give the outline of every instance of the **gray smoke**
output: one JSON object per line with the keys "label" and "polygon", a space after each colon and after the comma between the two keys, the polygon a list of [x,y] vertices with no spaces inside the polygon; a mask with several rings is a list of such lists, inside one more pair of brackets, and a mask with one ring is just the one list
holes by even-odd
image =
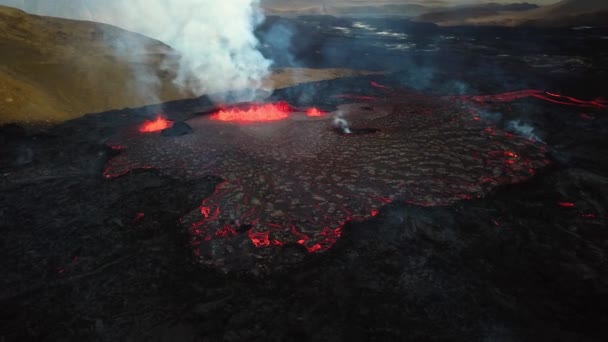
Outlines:
{"label": "gray smoke", "polygon": [[506,126],[508,130],[509,130],[521,136],[538,141],[542,141],[542,140],[537,133],[534,127],[520,120],[514,120],[508,122]]}
{"label": "gray smoke", "polygon": [[333,123],[334,127],[344,134],[351,134],[352,132],[349,127],[349,124],[347,120],[342,117],[343,114],[340,110],[335,117],[334,116]]}
{"label": "gray smoke", "polygon": [[[26,0],[22,1],[9,1],[8,4],[17,6],[31,13],[56,16],[107,23],[159,40],[169,45],[179,53],[180,57],[175,65],[165,65],[166,70],[175,72],[174,82],[188,92],[196,95],[213,94],[217,101],[236,100],[250,100],[257,96],[264,78],[268,76],[271,63],[258,50],[258,41],[254,34],[254,30],[264,19],[260,6],[259,0],[120,0],[57,0],[51,1]],[[134,69],[134,82],[138,82],[143,91],[156,92],[159,85],[157,70],[149,70],[145,66]],[[110,41],[120,55],[127,55],[123,49],[133,51],[133,46],[125,47],[122,42]],[[131,55],[127,57],[131,64],[145,64],[151,56],[142,56],[142,61],[133,61],[137,56]]]}
{"label": "gray smoke", "polygon": [[257,94],[255,90],[261,89],[263,79],[268,76],[271,62],[263,57],[258,50],[258,41],[254,34],[254,29],[263,19],[258,0],[182,0],[178,1],[160,0],[132,0],[128,1],[106,1],[100,11],[92,12],[95,20],[112,24],[162,41],[174,48],[180,55],[175,83],[196,95],[211,94],[218,101],[241,100],[252,100]]}

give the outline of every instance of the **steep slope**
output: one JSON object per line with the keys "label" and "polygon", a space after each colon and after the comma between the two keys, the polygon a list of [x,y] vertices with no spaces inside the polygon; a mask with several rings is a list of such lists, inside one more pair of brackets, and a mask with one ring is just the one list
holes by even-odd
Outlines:
{"label": "steep slope", "polygon": [[566,25],[564,26],[587,25],[608,26],[608,1],[602,0],[565,0],[529,13],[521,19],[521,24],[536,25],[557,26]]}
{"label": "steep slope", "polygon": [[[15,9],[0,6],[0,94],[0,122],[19,121],[54,121],[67,119],[86,113],[118,108],[138,106],[186,97],[171,81],[171,72],[160,72],[160,63],[170,63],[175,56],[171,48],[155,40],[108,25],[54,18],[34,16]],[[145,69],[158,77],[142,79],[141,74]]]}

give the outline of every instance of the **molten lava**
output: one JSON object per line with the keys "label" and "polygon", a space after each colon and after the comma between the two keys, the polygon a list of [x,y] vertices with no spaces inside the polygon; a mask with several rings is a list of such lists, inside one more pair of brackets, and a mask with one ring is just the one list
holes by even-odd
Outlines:
{"label": "molten lava", "polygon": [[521,98],[532,97],[549,102],[562,105],[590,108],[595,108],[604,109],[608,107],[608,102],[600,99],[588,101],[575,98],[570,96],[562,95],[540,90],[519,90],[521,91],[516,91],[493,95],[460,96],[455,98],[468,99],[478,102],[510,102]]}
{"label": "molten lava", "polygon": [[310,108],[306,111],[306,115],[309,117],[320,117],[324,115],[325,114],[324,112],[319,110],[319,109],[312,107],[314,108]]}
{"label": "molten lava", "polygon": [[[120,136],[109,142],[110,146],[125,146],[124,150],[109,161],[103,174],[105,178],[119,177],[134,169],[157,168],[162,174],[186,180],[194,180],[213,174],[225,179],[199,206],[180,218],[180,223],[186,230],[194,257],[203,264],[236,269],[242,267],[233,261],[251,255],[256,265],[271,260],[276,253],[266,250],[284,245],[298,245],[311,253],[321,253],[330,249],[338,241],[347,222],[356,222],[378,216],[381,208],[396,200],[419,206],[441,206],[464,200],[480,199],[497,187],[525,181],[549,164],[544,145],[500,130],[481,116],[486,107],[476,107],[477,102],[502,102],[530,96],[546,98],[570,104],[592,106],[603,102],[588,103],[572,98],[536,91],[527,91],[482,97],[450,97],[456,104],[423,95],[403,91],[381,99],[362,94],[333,96],[356,101],[344,101],[355,132],[368,132],[365,127],[373,127],[383,133],[361,138],[343,139],[330,132],[327,120],[285,120],[295,110],[285,103],[254,104],[225,107],[197,123],[209,128],[196,130],[187,140],[167,139],[153,135]],[[284,120],[271,129],[217,123],[217,121],[244,123]],[[305,115],[312,117],[325,114],[319,108],[304,108]],[[392,108],[387,115],[367,115],[386,108]],[[575,203],[560,202],[562,207],[571,208]],[[430,167],[428,161],[438,165],[449,164],[445,167]],[[423,158],[419,158],[421,146],[426,146]],[[474,120],[460,113],[470,113]]]}
{"label": "molten lava", "polygon": [[148,120],[140,127],[139,131],[143,133],[147,133],[159,131],[169,128],[173,125],[173,122],[168,120],[164,118],[159,115],[156,119],[152,121]]}
{"label": "molten lava", "polygon": [[279,102],[272,104],[266,104],[252,105],[247,109],[234,108],[221,110],[211,116],[211,120],[245,123],[275,121],[286,119],[289,115],[290,109],[289,105],[285,102]]}

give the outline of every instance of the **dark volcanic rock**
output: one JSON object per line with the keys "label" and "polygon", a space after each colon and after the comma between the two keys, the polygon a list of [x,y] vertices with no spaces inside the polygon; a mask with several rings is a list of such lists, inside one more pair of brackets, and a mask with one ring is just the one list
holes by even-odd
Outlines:
{"label": "dark volcanic rock", "polygon": [[175,122],[172,127],[163,130],[161,134],[166,137],[172,137],[181,136],[189,134],[193,132],[193,130],[191,126],[184,122]]}
{"label": "dark volcanic rock", "polygon": [[[462,200],[481,198],[498,186],[527,180],[549,163],[541,143],[533,143],[524,138],[506,134],[494,128],[491,123],[479,119],[476,109],[465,103],[424,96],[407,91],[387,91],[384,99],[341,105],[338,110],[320,118],[300,120],[290,117],[282,121],[242,124],[212,120],[207,117],[198,117],[188,122],[197,130],[183,139],[164,139],[152,134],[120,134],[110,140],[110,144],[124,147],[124,152],[108,161],[104,174],[107,179],[123,176],[131,170],[153,168],[170,177],[186,180],[212,174],[222,177],[224,181],[209,198],[201,197],[201,205],[183,216],[181,222],[185,230],[189,231],[194,258],[203,264],[224,270],[240,270],[245,263],[241,260],[252,258],[263,270],[265,261],[273,259],[276,252],[271,250],[292,243],[302,244],[310,253],[327,251],[339,238],[345,222],[363,220],[373,217],[380,207],[396,199],[427,206],[446,205]],[[336,134],[332,128],[333,122],[343,122],[341,134]],[[238,232],[242,225],[249,226],[249,230]]]}

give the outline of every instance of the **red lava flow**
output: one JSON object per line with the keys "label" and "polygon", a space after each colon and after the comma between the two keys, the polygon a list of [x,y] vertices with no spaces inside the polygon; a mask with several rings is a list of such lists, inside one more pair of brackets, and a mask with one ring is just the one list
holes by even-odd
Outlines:
{"label": "red lava flow", "polygon": [[[309,253],[326,251],[339,239],[346,222],[368,219],[377,215],[381,207],[396,200],[423,206],[447,205],[457,201],[481,198],[498,186],[524,181],[534,176],[537,170],[550,164],[544,144],[511,134],[478,119],[482,109],[468,104],[512,101],[529,96],[558,104],[583,107],[606,108],[604,100],[584,101],[572,97],[532,90],[484,96],[434,97],[406,91],[382,99],[361,95],[337,95],[355,102],[338,107],[353,130],[365,131],[371,129],[377,133],[356,135],[348,140],[331,130],[331,113],[325,113],[315,108],[306,109],[306,114],[311,117],[326,116],[328,120],[286,120],[293,109],[286,103],[254,104],[220,110],[209,117],[201,117],[192,122],[195,128],[192,134],[170,140],[157,135],[118,135],[108,146],[121,146],[121,153],[108,162],[104,175],[108,179],[121,176],[133,169],[154,168],[166,175],[181,179],[195,179],[214,174],[224,179],[211,195],[202,200],[200,207],[183,216],[181,222],[188,232],[193,253],[201,263],[213,263],[245,247],[243,240],[261,250],[291,243],[302,245]],[[217,121],[243,123],[266,122],[270,129],[260,129],[259,125],[218,125]],[[561,207],[573,207],[574,203],[560,202]],[[448,101],[458,99],[468,102]]]}
{"label": "red lava flow", "polygon": [[139,131],[143,133],[148,133],[160,131],[169,128],[173,125],[173,122],[166,119],[159,115],[156,119],[152,121],[148,120],[140,127]]}
{"label": "red lava flow", "polygon": [[518,91],[508,92],[502,94],[488,95],[462,96],[449,97],[452,98],[456,98],[475,101],[478,102],[510,102],[521,98],[532,97],[549,102],[562,105],[590,108],[604,109],[608,108],[608,101],[601,100],[599,99],[586,101],[572,97],[540,90],[522,90]]}

